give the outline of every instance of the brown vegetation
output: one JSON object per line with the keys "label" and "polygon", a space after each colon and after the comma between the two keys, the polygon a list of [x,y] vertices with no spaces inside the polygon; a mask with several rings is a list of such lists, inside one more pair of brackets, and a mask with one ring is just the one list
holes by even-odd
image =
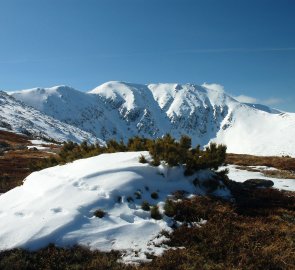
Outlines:
{"label": "brown vegetation", "polygon": [[295,171],[295,158],[288,157],[266,156],[257,156],[241,154],[229,154],[228,152],[226,159],[227,164],[232,164],[242,166],[264,166],[273,167],[281,170],[294,171]]}
{"label": "brown vegetation", "polygon": [[[262,173],[266,177],[278,178],[287,179],[295,179],[295,158],[287,157],[276,157],[272,156],[268,157],[264,156],[257,156],[237,154],[227,154],[226,161],[229,165],[230,164],[236,165],[236,169],[245,170],[253,172],[258,172]],[[264,166],[276,168],[278,170],[266,170],[262,168],[250,167],[251,166]]]}
{"label": "brown vegetation", "polygon": [[[277,190],[265,189],[258,189],[254,191],[254,195],[249,192],[244,194],[244,200],[250,201],[249,206],[238,200],[234,203],[226,202],[213,198],[199,196],[190,200],[186,199],[180,202],[174,202],[170,200],[166,207],[169,212],[169,216],[174,216],[178,220],[188,223],[195,222],[205,218],[208,222],[200,226],[181,226],[173,232],[167,244],[174,247],[180,247],[180,249],[166,251],[163,256],[155,258],[151,264],[146,265],[141,269],[265,269],[295,269],[295,200],[294,193],[283,193]],[[248,209],[255,210],[255,215]]]}
{"label": "brown vegetation", "polygon": [[117,252],[106,253],[98,251],[90,251],[89,249],[77,246],[69,249],[59,248],[51,245],[36,252],[32,252],[19,249],[16,249],[8,251],[4,251],[0,253],[0,269],[5,270],[17,269],[18,270],[28,270],[51,269],[92,269],[103,270],[107,269],[114,270],[122,270],[135,269],[134,267],[122,264],[117,262],[121,255]]}
{"label": "brown vegetation", "polygon": [[18,147],[18,146],[22,147],[28,145],[29,145],[29,139],[27,136],[10,132],[6,131],[4,131],[0,130],[0,141],[8,143],[12,147]]}
{"label": "brown vegetation", "polygon": [[0,142],[2,142],[2,145],[6,144],[5,149],[0,155],[0,193],[3,193],[17,186],[22,184],[23,180],[34,170],[30,165],[36,163],[40,160],[43,160],[44,158],[48,158],[53,155],[46,152],[31,150],[27,150],[27,146],[31,144],[28,137],[10,132],[0,131]]}
{"label": "brown vegetation", "polygon": [[285,170],[263,170],[262,172],[265,176],[274,178],[289,179],[295,179],[295,170],[294,172]]}
{"label": "brown vegetation", "polygon": [[24,150],[12,150],[0,157],[0,193],[3,193],[19,185],[21,185],[23,180],[33,171],[30,167],[31,164],[36,162],[41,159],[46,158],[50,156],[50,154],[38,151]]}

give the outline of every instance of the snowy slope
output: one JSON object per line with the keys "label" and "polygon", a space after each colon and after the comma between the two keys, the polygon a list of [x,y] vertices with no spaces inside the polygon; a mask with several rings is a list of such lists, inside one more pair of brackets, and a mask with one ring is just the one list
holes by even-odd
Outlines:
{"label": "snowy slope", "polygon": [[222,129],[217,134],[214,140],[218,143],[225,143],[228,147],[228,152],[253,154],[262,155],[288,155],[295,156],[295,113],[283,113],[279,114],[275,113],[269,113],[261,111],[258,114],[256,110],[249,109],[246,105],[234,109],[229,116],[231,121],[225,121]]}
{"label": "snowy slope", "polygon": [[40,88],[36,88],[13,93],[12,95],[17,99],[52,117],[90,132],[99,136],[100,127],[104,125],[108,120],[104,115],[103,105],[99,101],[98,99],[67,86],[59,86],[45,89]]}
{"label": "snowy slope", "polygon": [[40,110],[44,113],[65,122],[91,132],[98,137],[106,140],[111,138],[127,140],[131,136],[137,135],[154,138],[170,133],[177,138],[184,134],[190,135],[194,145],[199,144],[203,146],[213,140],[227,145],[230,152],[263,155],[288,155],[295,156],[295,114],[281,112],[262,105],[241,103],[232,98],[221,89],[212,85],[205,84],[201,86],[190,84],[154,84],[144,85],[112,81],[101,85],[87,93],[78,91],[64,86],[42,89],[38,88],[29,90],[14,92],[12,96]]}
{"label": "snowy slope", "polygon": [[238,102],[228,96],[222,91],[207,88],[200,86],[189,84],[182,85],[176,84],[152,84],[148,86],[152,92],[155,99],[164,113],[168,116],[171,127],[171,133],[178,138],[183,134],[188,134],[192,139],[194,144],[206,145],[215,135],[220,129],[222,120],[226,117],[230,108],[237,106]]}
{"label": "snowy slope", "polygon": [[148,86],[144,85],[116,82],[108,82],[100,86],[89,92],[91,96],[99,98],[105,105],[105,111],[109,112],[109,116],[117,126],[115,135],[117,139],[127,139],[131,136],[138,135],[151,138],[155,138],[172,131],[172,128],[169,119],[155,101],[153,95]]}
{"label": "snowy slope", "polygon": [[31,107],[30,107],[8,95],[4,92],[0,92],[0,128],[4,128],[12,131],[31,135],[37,137],[41,137],[49,139],[51,138],[61,142],[64,141],[70,140],[78,142],[85,140],[92,142],[96,141],[101,142],[101,141],[91,134],[84,131],[78,128],[64,123],[50,117]]}
{"label": "snowy slope", "polygon": [[[200,181],[210,178],[211,171],[201,171],[195,176],[184,177],[182,168],[167,168],[162,165],[157,167],[139,163],[138,158],[142,154],[149,158],[147,151],[123,153],[105,154],[90,158],[76,161],[66,165],[54,167],[33,173],[25,180],[24,184],[0,196],[0,249],[7,249],[15,247],[23,247],[31,249],[37,249],[52,243],[63,246],[81,244],[91,248],[108,251],[112,249],[125,251],[124,261],[146,260],[145,252],[157,255],[161,253],[165,247],[157,246],[162,239],[157,237],[161,230],[170,231],[171,219],[165,216],[162,220],[155,220],[150,217],[150,212],[142,210],[140,206],[144,199],[153,205],[158,205],[162,212],[164,202],[168,194],[178,190],[185,190],[190,193],[204,194],[206,192],[192,184],[193,179],[197,176]],[[224,187],[216,191],[215,195],[230,197],[229,191]],[[98,209],[106,211],[106,216],[101,219],[93,216],[93,212]],[[151,199],[151,192],[158,192],[159,199]],[[141,199],[135,199],[134,192],[140,192]],[[126,200],[130,196],[134,197],[134,202]]]}

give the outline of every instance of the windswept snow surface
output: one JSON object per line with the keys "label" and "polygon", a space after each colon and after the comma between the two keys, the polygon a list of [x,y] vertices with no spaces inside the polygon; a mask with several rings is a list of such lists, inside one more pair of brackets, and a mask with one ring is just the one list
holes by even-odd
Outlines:
{"label": "windswept snow surface", "polygon": [[17,100],[11,96],[0,90],[0,126],[6,130],[26,134],[30,134],[31,136],[44,138],[49,139],[54,139],[61,142],[70,140],[76,142],[81,142],[85,140],[92,143],[96,142],[103,144],[104,142],[93,135],[76,127],[70,125],[53,118]]}
{"label": "windswept snow surface", "polygon": [[[182,168],[166,168],[165,166],[153,167],[147,164],[141,164],[138,160],[141,154],[149,158],[148,152],[129,152],[125,153],[104,154],[94,157],[73,162],[66,165],[54,167],[33,173],[25,180],[24,184],[0,196],[0,249],[7,249],[18,247],[37,249],[52,243],[62,246],[68,246],[79,244],[95,249],[110,251],[111,249],[122,250],[124,254],[123,261],[132,262],[146,260],[145,252],[156,255],[161,254],[166,247],[160,245],[163,237],[158,238],[159,233],[163,230],[170,231],[171,219],[165,216],[162,220],[155,220],[150,217],[150,212],[141,210],[141,204],[144,199],[152,205],[158,205],[162,213],[166,196],[177,190],[185,190],[192,194],[204,194],[203,190],[194,186],[191,181],[197,176],[201,180],[210,178],[211,171],[202,171],[192,177],[184,177]],[[106,216],[101,219],[93,216],[94,210],[101,209],[106,212]],[[217,190],[215,195],[228,197],[230,194],[227,188]],[[151,192],[158,192],[159,199],[155,200],[151,198]],[[141,199],[136,199],[134,195],[135,191],[141,193]],[[134,202],[126,201],[129,196],[133,196]]]}
{"label": "windswept snow surface", "polygon": [[229,152],[259,155],[288,155],[295,156],[295,114],[282,112],[259,104],[247,104],[241,103],[231,97],[218,85],[203,84],[202,86],[191,84],[164,83],[143,85],[123,82],[112,81],[103,84],[88,92],[81,92],[66,86],[60,86],[49,88],[38,88],[14,92],[13,96],[18,99],[50,116],[89,132],[104,140],[114,139],[127,141],[131,136],[137,135],[155,139],[169,132],[175,139],[185,134],[191,137],[193,145],[199,144],[204,146],[213,141],[227,145]]}

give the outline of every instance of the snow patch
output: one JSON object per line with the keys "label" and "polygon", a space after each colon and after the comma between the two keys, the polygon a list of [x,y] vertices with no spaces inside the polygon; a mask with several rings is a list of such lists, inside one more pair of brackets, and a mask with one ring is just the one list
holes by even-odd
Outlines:
{"label": "snow patch", "polygon": [[[95,249],[106,251],[114,250],[123,250],[123,262],[147,261],[146,254],[160,255],[167,247],[161,244],[166,238],[159,236],[160,231],[171,231],[171,219],[165,216],[162,220],[155,220],[150,217],[150,212],[141,209],[141,202],[146,201],[153,205],[158,205],[162,213],[164,202],[168,195],[177,190],[185,190],[190,194],[202,193],[200,189],[194,186],[193,181],[197,176],[201,181],[210,178],[211,172],[203,171],[193,176],[184,177],[182,168],[154,167],[147,164],[142,164],[138,161],[141,154],[149,158],[148,152],[130,152],[126,153],[103,154],[95,157],[80,160],[61,166],[57,166],[33,173],[27,177],[22,185],[0,196],[0,211],[1,215],[0,232],[0,249],[8,249],[16,247],[21,247],[34,250],[53,243],[59,246],[68,246],[79,244]],[[106,215],[102,218],[94,217],[94,212],[99,209],[103,210]],[[219,195],[230,196],[229,190],[222,189]],[[154,200],[151,196],[151,192],[157,192],[159,198]],[[133,201],[127,200],[132,195]],[[140,198],[134,195],[139,192]]]}

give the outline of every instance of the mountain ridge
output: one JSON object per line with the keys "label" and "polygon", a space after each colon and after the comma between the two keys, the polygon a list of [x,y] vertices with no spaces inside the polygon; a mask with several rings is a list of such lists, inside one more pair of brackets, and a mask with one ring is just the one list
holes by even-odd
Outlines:
{"label": "mountain ridge", "polygon": [[203,147],[212,141],[227,144],[229,152],[264,155],[295,155],[295,149],[289,147],[290,143],[295,145],[295,141],[290,134],[295,134],[295,114],[281,112],[263,105],[240,103],[223,90],[208,84],[199,85],[193,84],[162,83],[154,84],[136,84],[117,81],[109,81],[87,92],[81,92],[70,87],[62,86],[42,89],[38,88],[22,91],[16,91],[10,94],[16,98],[52,117],[91,133],[104,140],[113,139],[126,141],[130,137],[136,135],[152,138],[156,138],[168,133],[177,138],[184,134],[190,136],[194,145],[199,144]]}
{"label": "mountain ridge", "polygon": [[61,142],[69,140],[76,142],[81,142],[85,140],[93,143],[95,142],[104,143],[93,135],[73,126],[71,126],[47,115],[46,115],[30,106],[27,105],[23,102],[17,100],[13,97],[2,91],[0,91],[0,128],[6,130],[24,134],[38,138],[51,139]]}

